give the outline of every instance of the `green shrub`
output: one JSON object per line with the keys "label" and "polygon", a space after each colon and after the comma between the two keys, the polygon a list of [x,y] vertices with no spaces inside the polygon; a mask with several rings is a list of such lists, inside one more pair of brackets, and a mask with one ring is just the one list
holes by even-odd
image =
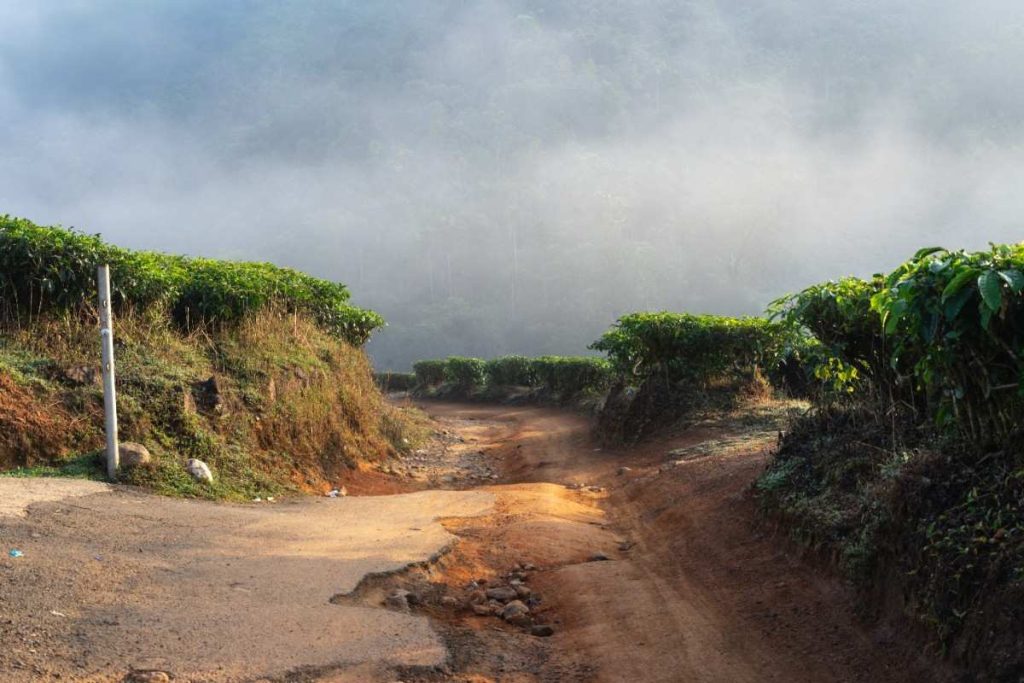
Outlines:
{"label": "green shrub", "polygon": [[497,358],[487,361],[486,366],[487,383],[492,386],[534,386],[538,381],[533,362],[527,357],[515,355],[510,355]]}
{"label": "green shrub", "polygon": [[811,335],[816,376],[855,398],[872,401],[877,420],[890,420],[893,410],[924,416],[941,426],[957,430],[973,439],[1006,438],[1024,418],[1024,245],[997,245],[980,252],[950,251],[939,248],[922,249],[887,276],[867,281],[852,278],[816,285],[772,303],[772,315],[792,329]]}
{"label": "green shrub", "polygon": [[446,360],[435,359],[433,360],[424,360],[418,361],[413,364],[414,373],[418,386],[425,388],[435,387],[443,383],[445,380]]}
{"label": "green shrub", "polygon": [[663,377],[670,382],[686,381],[704,384],[721,377],[750,373],[756,366],[775,363],[785,343],[786,329],[781,325],[762,318],[732,318],[719,316],[661,312],[657,313],[634,313],[622,317],[590,347],[606,352],[616,371],[620,374],[642,378]]}
{"label": "green shrub", "polygon": [[598,391],[609,388],[612,378],[612,368],[610,363],[603,358],[582,356],[578,357],[544,356],[532,360],[533,372],[541,385],[560,395],[564,398],[574,396],[584,391]]}
{"label": "green shrub", "polygon": [[880,280],[867,281],[852,277],[815,285],[772,302],[769,309],[772,318],[789,329],[797,343],[796,355],[812,369],[814,377],[827,389],[820,397],[832,397],[879,390],[890,374],[889,360],[886,354],[880,316],[872,309],[871,299],[880,290]]}
{"label": "green shrub", "polygon": [[1024,243],[1013,245],[993,245],[989,250],[976,252],[950,251],[939,248],[923,249],[892,272],[872,299],[872,308],[879,316],[887,342],[888,363],[913,378],[913,385],[926,412],[942,426],[955,426],[972,438],[1005,438],[1020,427],[1024,414]]}
{"label": "green shrub", "polygon": [[112,271],[112,304],[119,310],[130,308],[141,311],[157,307],[165,308],[184,327],[235,324],[252,313],[273,306],[289,312],[309,312],[324,329],[355,345],[361,345],[384,323],[378,314],[349,305],[347,287],[267,263],[241,263],[125,250],[103,242],[99,237],[60,228],[38,226],[26,220],[3,216],[0,220],[0,316],[8,321],[53,310],[73,310],[96,300],[96,266],[109,263]]}
{"label": "green shrub", "polygon": [[445,380],[464,390],[468,390],[486,384],[486,364],[483,359],[453,356],[447,359],[445,363]]}

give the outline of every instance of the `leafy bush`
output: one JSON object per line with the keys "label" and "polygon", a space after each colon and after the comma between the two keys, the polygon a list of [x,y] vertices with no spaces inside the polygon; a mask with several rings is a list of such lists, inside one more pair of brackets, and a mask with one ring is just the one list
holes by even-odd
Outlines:
{"label": "leafy bush", "polygon": [[810,367],[815,378],[831,391],[818,394],[819,398],[853,394],[858,390],[866,391],[877,387],[877,382],[886,380],[890,374],[880,316],[871,308],[872,297],[880,290],[880,280],[867,281],[852,277],[815,285],[772,302],[769,308],[770,315],[791,331],[790,343],[795,345],[793,353]]}
{"label": "leafy bush", "polygon": [[497,358],[487,361],[486,366],[487,381],[490,386],[534,386],[538,381],[533,362],[527,357],[515,355],[510,355]]}
{"label": "leafy bush", "polygon": [[446,360],[421,360],[413,364],[414,373],[417,381],[417,385],[424,388],[434,387],[442,384],[445,380]]}
{"label": "leafy bush", "polygon": [[971,252],[926,248],[891,273],[872,300],[872,309],[879,315],[888,344],[890,366],[906,370],[929,413],[941,425],[957,425],[971,438],[1005,437],[1020,426],[1024,410],[1024,244],[1012,245],[993,245],[989,251]]}
{"label": "leafy bush", "polygon": [[775,362],[784,344],[785,327],[761,318],[733,318],[719,316],[661,312],[657,313],[634,313],[622,317],[590,347],[606,352],[616,371],[624,375],[644,378],[661,376],[669,382],[685,381],[706,384],[713,379],[750,372],[756,366]]}
{"label": "leafy bush", "polygon": [[597,357],[584,357],[545,356],[533,359],[531,364],[538,383],[563,397],[571,397],[588,390],[599,391],[605,389],[610,385],[613,376],[611,364],[607,360]]}
{"label": "leafy bush", "polygon": [[993,245],[990,250],[977,252],[951,251],[940,248],[923,249],[887,276],[867,281],[852,278],[816,285],[772,303],[771,314],[793,330],[809,334],[814,342],[809,346],[816,377],[857,399],[874,401],[878,420],[891,419],[892,409],[925,415],[941,426],[955,428],[973,439],[1006,438],[1024,418],[1024,288],[1024,245]]}
{"label": "leafy bush", "polygon": [[484,385],[486,381],[486,364],[483,359],[453,356],[447,359],[445,363],[445,380],[464,390]]}
{"label": "leafy bush", "polygon": [[309,312],[324,329],[355,345],[361,345],[384,323],[378,314],[349,305],[347,287],[267,263],[239,263],[125,250],[104,242],[98,237],[60,228],[38,226],[26,220],[3,216],[0,220],[0,316],[8,321],[52,310],[73,310],[95,300],[96,266],[106,263],[112,268],[112,305],[121,310],[130,307],[139,311],[164,306],[179,324],[191,328],[202,325],[234,324],[255,312],[275,305],[289,312]]}

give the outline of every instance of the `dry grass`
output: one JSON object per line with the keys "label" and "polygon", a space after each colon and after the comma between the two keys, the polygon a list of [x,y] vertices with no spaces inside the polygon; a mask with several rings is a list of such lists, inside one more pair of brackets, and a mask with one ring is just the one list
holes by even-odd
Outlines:
{"label": "dry grass", "polygon": [[[416,434],[406,413],[389,406],[372,380],[372,371],[364,352],[326,333],[308,318],[269,311],[251,317],[232,329],[184,334],[160,315],[131,314],[115,320],[115,332],[122,439],[142,442],[154,453],[154,465],[129,475],[130,480],[163,493],[237,499],[277,494],[290,489],[320,490],[343,479],[346,472],[394,453]],[[0,459],[0,465],[53,464],[102,447],[102,397],[98,385],[74,386],[64,379],[64,370],[81,364],[98,369],[98,336],[94,320],[88,314],[43,317],[28,327],[0,331],[0,378],[5,378],[31,412],[67,415],[67,420],[53,420],[43,431],[46,435],[21,448],[16,458]],[[184,472],[183,463],[189,457],[201,458],[213,468],[217,482],[212,486],[195,484]],[[221,398],[220,407],[206,405],[198,384],[215,376]]]}

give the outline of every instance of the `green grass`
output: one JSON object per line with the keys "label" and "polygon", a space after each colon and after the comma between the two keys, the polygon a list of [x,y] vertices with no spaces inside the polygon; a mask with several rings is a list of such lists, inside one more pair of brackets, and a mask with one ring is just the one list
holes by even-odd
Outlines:
{"label": "green grass", "polygon": [[104,456],[102,450],[70,457],[59,463],[52,465],[41,465],[4,471],[0,471],[0,477],[15,478],[48,478],[57,477],[78,479],[101,480],[106,480]]}

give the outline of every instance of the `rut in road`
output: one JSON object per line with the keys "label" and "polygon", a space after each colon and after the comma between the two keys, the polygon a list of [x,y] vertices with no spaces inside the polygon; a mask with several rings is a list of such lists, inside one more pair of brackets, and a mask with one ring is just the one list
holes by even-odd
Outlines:
{"label": "rut in road", "polygon": [[[471,441],[500,461],[505,484],[486,489],[496,494],[501,515],[472,520],[454,520],[446,527],[466,540],[463,562],[483,567],[507,565],[525,557],[545,570],[530,578],[533,589],[543,596],[544,618],[557,620],[559,629],[543,664],[497,680],[700,681],[869,681],[952,680],[953,673],[923,656],[913,644],[900,641],[898,627],[879,622],[869,630],[857,616],[856,598],[840,580],[805,562],[787,541],[761,531],[748,487],[762,468],[777,431],[770,419],[752,432],[749,415],[726,418],[633,448],[601,449],[591,438],[588,418],[551,408],[489,406],[428,402],[421,406],[437,419],[450,424],[474,424]],[[485,652],[462,657],[464,674],[495,672]],[[472,576],[455,560],[449,569],[459,581]],[[597,551],[610,561],[588,561]],[[470,616],[479,633],[486,622]],[[588,508],[590,519],[572,505]],[[507,643],[499,659],[507,662]],[[726,444],[717,451],[706,444]]]}

